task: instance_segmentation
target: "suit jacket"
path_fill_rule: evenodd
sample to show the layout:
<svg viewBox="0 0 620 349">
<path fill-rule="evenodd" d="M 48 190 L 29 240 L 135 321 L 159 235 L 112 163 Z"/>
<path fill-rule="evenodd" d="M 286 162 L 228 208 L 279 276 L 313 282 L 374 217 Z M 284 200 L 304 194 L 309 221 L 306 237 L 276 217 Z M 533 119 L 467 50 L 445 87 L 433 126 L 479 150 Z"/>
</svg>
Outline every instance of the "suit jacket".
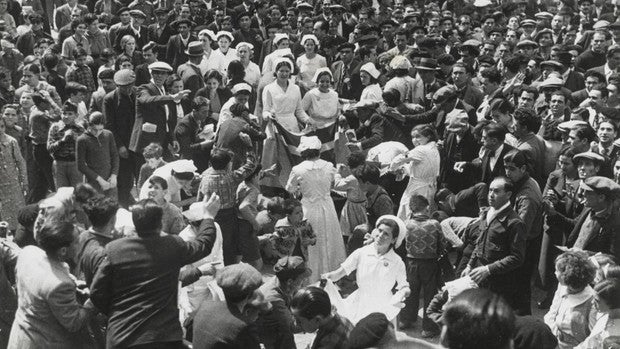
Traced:
<svg viewBox="0 0 620 349">
<path fill-rule="evenodd" d="M 492 180 L 497 177 L 505 175 L 505 170 L 504 166 L 503 157 L 509 152 L 515 148 L 509 145 L 504 143 L 503 148 L 499 155 L 494 167 L 491 171 L 490 162 L 491 158 L 489 153 L 485 151 L 485 155 L 481 158 L 474 159 L 467 167 L 471 167 L 471 168 L 475 174 L 477 179 L 489 185 Z"/>
<path fill-rule="evenodd" d="M 64 4 L 56 9 L 55 22 L 56 28 L 59 29 L 66 25 L 71 23 L 71 9 L 68 4 Z M 90 12 L 85 5 L 77 4 L 77 8 L 80 9 L 82 16 Z"/>
<path fill-rule="evenodd" d="M 610 208 L 603 215 L 593 218 L 594 223 L 592 228 L 584 231 L 585 236 L 580 237 L 586 240 L 582 249 L 592 252 L 600 252 L 613 255 L 617 261 L 620 257 L 620 237 L 617 235 L 620 230 L 620 216 L 617 209 Z M 567 243 L 567 247 L 573 247 L 580 236 L 582 227 L 587 217 L 592 214 L 592 208 L 585 208 L 575 221 L 575 224 L 568 238 Z"/>
<path fill-rule="evenodd" d="M 20 252 L 16 267 L 16 282 L 18 298 L 18 306 L 9 341 L 8 348 L 38 348 L 42 347 L 55 349 L 88 347 L 88 340 L 85 332 L 81 332 L 82 328 L 93 311 L 81 306 L 76 300 L 76 285 L 61 262 L 49 259 L 45 251 L 35 246 L 27 246 Z"/>
<path fill-rule="evenodd" d="M 479 145 L 473 135 L 471 126 L 463 136 L 460 142 L 457 143 L 457 138 L 455 133 L 450 133 L 446 136 L 442 153 L 442 164 L 440 172 L 440 182 L 448 188 L 454 193 L 464 189 L 473 185 L 472 178 L 464 173 L 459 173 L 454 170 L 454 164 L 459 161 L 463 161 L 470 162 L 478 157 Z"/>
<path fill-rule="evenodd" d="M 178 34 L 171 37 L 170 38 L 167 45 L 166 57 L 166 61 L 175 69 L 182 64 L 188 61 L 188 56 L 184 53 L 187 48 L 183 43 L 181 39 L 180 34 Z M 189 45 L 189 42 L 195 41 L 198 39 L 196 37 L 190 34 L 189 38 L 187 42 Z"/>
<path fill-rule="evenodd" d="M 340 60 L 335 62 L 331 65 L 331 69 L 334 79 L 334 88 L 338 93 L 340 98 L 350 99 L 355 100 L 359 100 L 363 88 L 361 84 L 357 85 L 350 82 L 348 83 L 343 80 L 345 73 L 343 70 L 345 68 L 345 64 Z M 350 64 L 348 68 L 348 74 L 350 79 L 353 77 L 355 68 L 361 63 L 355 58 Z"/>
<path fill-rule="evenodd" d="M 105 128 L 109 130 L 113 133 L 115 139 L 115 143 L 118 148 L 123 147 L 130 149 L 130 145 L 133 134 L 135 119 L 136 92 L 135 87 L 129 97 L 129 102 L 127 106 L 120 107 L 120 92 L 116 89 L 105 96 L 103 101 L 102 110 L 106 120 Z"/>
<path fill-rule="evenodd" d="M 193 326 L 193 346 L 197 349 L 239 348 L 256 349 L 260 348 L 260 342 L 255 325 L 247 321 L 240 313 L 238 308 L 232 304 L 228 304 L 224 301 L 207 300 L 201 304 L 196 313 Z"/>
<path fill-rule="evenodd" d="M 175 34 L 174 30 L 171 28 L 169 24 L 165 24 L 161 30 L 158 29 L 158 23 L 154 23 L 149 25 L 147 29 L 149 41 L 154 41 L 157 45 L 157 50 L 161 58 L 165 56 L 166 52 L 167 44 L 171 36 Z"/>
<path fill-rule="evenodd" d="M 564 87 L 571 91 L 571 92 L 580 90 L 585 88 L 585 80 L 584 75 L 574 70 L 572 70 L 568 75 L 566 80 L 564 84 Z"/>
<path fill-rule="evenodd" d="M 118 239 L 107 244 L 106 249 L 107 258 L 102 262 L 93 279 L 90 296 L 97 309 L 108 316 L 107 341 L 108 348 L 123 348 L 153 342 L 181 341 L 183 335 L 179 319 L 177 297 L 180 268 L 203 258 L 211 252 L 216 235 L 214 221 L 206 218 L 201 224 L 196 239 L 185 242 L 179 236 L 155 234 L 147 237 L 134 237 Z"/>
<path fill-rule="evenodd" d="M 484 99 L 484 94 L 477 88 L 471 84 L 468 84 L 464 89 L 459 92 L 459 98 L 474 108 L 476 111 Z"/>
<path fill-rule="evenodd" d="M 149 63 L 144 63 L 139 65 L 134 69 L 136 75 L 135 86 L 140 86 L 149 82 L 150 82 L 151 78 L 150 72 L 148 68 Z"/>
<path fill-rule="evenodd" d="M 177 68 L 177 75 L 182 79 L 184 84 L 184 88 L 192 91 L 188 96 L 191 101 L 192 100 L 197 91 L 205 86 L 204 80 L 200 71 L 200 68 L 192 64 L 188 61 Z"/>
<path fill-rule="evenodd" d="M 208 168 L 208 163 L 210 156 L 210 150 L 212 149 L 213 143 L 207 144 L 202 144 L 202 139 L 198 138 L 199 133 L 202 131 L 198 124 L 194 118 L 192 112 L 179 120 L 175 129 L 175 139 L 179 142 L 180 150 L 180 154 L 183 159 L 193 160 L 199 174 Z"/>
<path fill-rule="evenodd" d="M 136 98 L 136 118 L 134 124 L 130 141 L 129 149 L 140 154 L 145 147 L 152 142 L 159 143 L 165 150 L 173 139 L 173 134 L 176 124 L 176 119 L 172 120 L 174 115 L 171 109 L 175 109 L 175 104 L 171 95 L 162 95 L 156 86 L 152 82 L 138 87 Z M 153 124 L 156 128 L 154 132 L 145 131 L 145 123 Z"/>
<path fill-rule="evenodd" d="M 262 37 L 262 33 L 258 29 L 254 28 L 250 28 L 249 31 L 243 31 L 240 29 L 234 31 L 233 34 L 234 39 L 231 47 L 236 47 L 237 44 L 241 42 L 246 42 L 251 43 L 254 47 L 254 53 L 252 59 L 255 63 L 258 63 L 262 53 L 261 52 L 263 41 L 261 40 L 257 40 L 256 35 Z"/>
</svg>

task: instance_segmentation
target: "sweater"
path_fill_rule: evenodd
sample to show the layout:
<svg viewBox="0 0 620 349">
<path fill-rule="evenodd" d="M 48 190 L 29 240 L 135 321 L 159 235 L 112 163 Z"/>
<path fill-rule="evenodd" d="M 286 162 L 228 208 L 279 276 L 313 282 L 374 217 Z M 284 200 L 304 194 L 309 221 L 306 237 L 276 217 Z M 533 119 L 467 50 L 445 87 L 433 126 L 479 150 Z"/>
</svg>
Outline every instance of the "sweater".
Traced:
<svg viewBox="0 0 620 349">
<path fill-rule="evenodd" d="M 107 181 L 112 174 L 118 175 L 119 163 L 119 157 L 118 152 L 112 132 L 104 129 L 100 135 L 96 138 L 89 130 L 78 137 L 76 146 L 78 167 L 79 171 L 84 174 L 89 182 L 95 182 L 98 176 L 100 176 Z"/>
</svg>

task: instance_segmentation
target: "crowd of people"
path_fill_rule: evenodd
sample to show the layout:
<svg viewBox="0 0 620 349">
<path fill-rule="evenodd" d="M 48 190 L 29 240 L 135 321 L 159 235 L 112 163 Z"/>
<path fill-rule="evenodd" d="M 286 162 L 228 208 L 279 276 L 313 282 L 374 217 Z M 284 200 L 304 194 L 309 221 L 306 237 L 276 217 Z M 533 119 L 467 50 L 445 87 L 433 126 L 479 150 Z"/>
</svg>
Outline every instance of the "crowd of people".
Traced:
<svg viewBox="0 0 620 349">
<path fill-rule="evenodd" d="M 316 333 L 310 348 L 437 348 L 462 349 L 555 348 L 606 349 L 620 346 L 620 0 L 474 0 L 440 1 L 384 0 L 0 0 L 0 348 L 297 348 L 296 333 Z"/>
</svg>

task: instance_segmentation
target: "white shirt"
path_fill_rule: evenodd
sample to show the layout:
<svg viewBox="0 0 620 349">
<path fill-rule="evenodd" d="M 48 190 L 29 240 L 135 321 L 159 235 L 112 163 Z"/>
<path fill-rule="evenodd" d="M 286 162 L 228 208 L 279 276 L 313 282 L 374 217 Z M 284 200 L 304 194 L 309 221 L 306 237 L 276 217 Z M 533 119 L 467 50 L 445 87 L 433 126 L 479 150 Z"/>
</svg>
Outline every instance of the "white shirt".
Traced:
<svg viewBox="0 0 620 349">
<path fill-rule="evenodd" d="M 503 150 L 504 145 L 502 143 L 500 146 L 489 159 L 489 165 L 491 170 L 493 170 L 498 160 L 499 156 Z"/>
</svg>

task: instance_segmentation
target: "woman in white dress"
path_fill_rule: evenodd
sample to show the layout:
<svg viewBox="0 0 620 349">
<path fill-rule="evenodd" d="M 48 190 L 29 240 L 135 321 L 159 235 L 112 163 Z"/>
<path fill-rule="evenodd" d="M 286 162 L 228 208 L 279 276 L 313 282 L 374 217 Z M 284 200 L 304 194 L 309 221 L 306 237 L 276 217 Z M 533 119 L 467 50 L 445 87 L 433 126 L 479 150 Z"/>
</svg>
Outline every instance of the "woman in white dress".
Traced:
<svg viewBox="0 0 620 349">
<path fill-rule="evenodd" d="M 284 33 L 278 33 L 274 35 L 273 44 L 276 48 L 276 49 L 265 57 L 261 71 L 262 71 L 263 78 L 268 79 L 272 76 L 272 74 L 275 70 L 275 61 L 284 56 L 292 54 L 289 47 L 290 46 L 290 42 L 288 34 Z"/>
<path fill-rule="evenodd" d="M 437 189 L 436 184 L 440 169 L 440 156 L 436 143 L 437 139 L 437 134 L 433 127 L 427 124 L 415 126 L 411 132 L 412 142 L 415 147 L 405 155 L 395 158 L 392 164 L 392 171 L 402 167 L 407 175 L 409 175 L 409 182 L 401 199 L 397 216 L 402 220 L 406 220 L 410 218 L 409 200 L 413 195 L 421 195 L 427 198 L 431 202 L 431 206 L 434 206 L 433 198 Z"/>
<path fill-rule="evenodd" d="M 383 101 L 382 94 L 382 90 L 379 84 L 378 79 L 381 73 L 376 67 L 374 63 L 368 62 L 360 67 L 360 78 L 361 82 L 364 87 L 359 101 L 371 101 L 379 103 Z"/>
<path fill-rule="evenodd" d="M 304 47 L 305 53 L 299 56 L 296 61 L 297 65 L 299 68 L 298 83 L 307 91 L 316 86 L 315 74 L 318 69 L 327 67 L 327 63 L 326 58 L 316 53 L 319 47 L 319 39 L 314 35 L 311 34 L 302 36 L 301 44 Z"/>
<path fill-rule="evenodd" d="M 289 131 L 296 132 L 300 132 L 299 122 L 306 123 L 312 123 L 312 119 L 310 119 L 302 107 L 302 102 L 300 88 L 289 79 L 294 67 L 292 61 L 287 58 L 281 58 L 276 61 L 275 69 L 276 75 L 276 80 L 265 87 L 262 93 L 263 115 L 263 119 L 275 118 L 278 122 Z"/>
<path fill-rule="evenodd" d="M 254 47 L 251 43 L 243 42 L 239 42 L 236 46 L 237 55 L 240 61 L 243 65 L 245 69 L 245 75 L 244 80 L 256 91 L 258 87 L 261 75 L 260 69 L 258 65 L 250 60 L 253 54 Z"/>
<path fill-rule="evenodd" d="M 394 249 L 399 247 L 405 237 L 406 229 L 404 222 L 393 215 L 383 215 L 377 221 L 376 226 L 371 234 L 373 242 L 354 251 L 337 270 L 325 274 L 321 277 L 335 282 L 356 270 L 356 280 L 358 289 L 342 301 L 338 313 L 346 317 L 354 324 L 369 314 L 375 312 L 384 313 L 389 320 L 394 320 L 404 305 L 403 301 L 409 296 L 410 290 L 407 280 L 406 269 L 404 262 L 396 253 Z M 396 284 L 396 293 L 391 292 Z"/>
<path fill-rule="evenodd" d="M 212 53 L 211 58 L 211 63 L 214 69 L 218 70 L 225 77 L 227 76 L 227 72 L 228 66 L 232 61 L 237 59 L 237 54 L 236 50 L 230 47 L 230 45 L 234 39 L 233 35 L 227 31 L 219 31 L 216 35 L 216 37 L 219 48 Z"/>
<path fill-rule="evenodd" d="M 198 37 L 200 42 L 202 42 L 204 51 L 202 60 L 199 66 L 201 73 L 203 76 L 210 70 L 215 68 L 211 59 L 211 56 L 214 52 L 211 46 L 212 42 L 216 41 L 216 37 L 214 32 L 208 29 L 204 29 L 199 32 Z"/>
<path fill-rule="evenodd" d="M 333 124 L 337 119 L 341 111 L 341 106 L 339 102 L 337 92 L 330 88 L 333 81 L 333 77 L 331 72 L 327 67 L 321 68 L 316 71 L 312 80 L 317 86 L 304 95 L 302 102 L 302 107 L 307 114 L 313 121 L 316 128 L 324 128 Z"/>
<path fill-rule="evenodd" d="M 316 282 L 322 274 L 335 269 L 344 261 L 346 256 L 344 243 L 336 211 L 330 193 L 332 187 L 334 183 L 336 170 L 332 164 L 319 158 L 322 142 L 315 136 L 310 137 L 302 137 L 298 148 L 304 161 L 300 164 L 293 167 L 285 189 L 295 195 L 302 194 L 301 200 L 305 217 L 312 227 L 316 235 L 317 243 L 313 246 L 308 246 L 308 265 L 313 272 L 310 282 Z"/>
</svg>

